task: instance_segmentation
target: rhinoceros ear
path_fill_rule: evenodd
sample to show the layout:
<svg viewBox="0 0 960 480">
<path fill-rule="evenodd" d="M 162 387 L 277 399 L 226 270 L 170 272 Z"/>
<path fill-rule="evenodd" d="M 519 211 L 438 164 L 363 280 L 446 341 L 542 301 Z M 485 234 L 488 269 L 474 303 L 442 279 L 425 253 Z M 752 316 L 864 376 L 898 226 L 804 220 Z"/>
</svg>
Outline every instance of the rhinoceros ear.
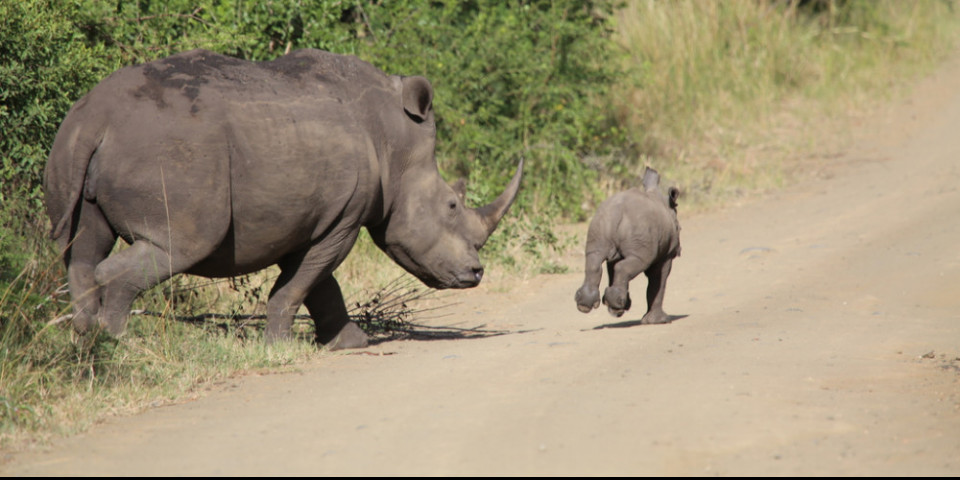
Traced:
<svg viewBox="0 0 960 480">
<path fill-rule="evenodd" d="M 657 171 L 653 169 L 648 166 L 645 169 L 643 180 L 643 186 L 645 191 L 647 191 L 658 188 L 659 184 L 659 175 Z"/>
<path fill-rule="evenodd" d="M 432 86 L 426 78 L 418 76 L 411 76 L 401 78 L 402 86 L 402 99 L 403 107 L 406 113 L 417 122 L 421 122 L 426 119 L 432 107 L 432 99 L 433 95 Z"/>
</svg>

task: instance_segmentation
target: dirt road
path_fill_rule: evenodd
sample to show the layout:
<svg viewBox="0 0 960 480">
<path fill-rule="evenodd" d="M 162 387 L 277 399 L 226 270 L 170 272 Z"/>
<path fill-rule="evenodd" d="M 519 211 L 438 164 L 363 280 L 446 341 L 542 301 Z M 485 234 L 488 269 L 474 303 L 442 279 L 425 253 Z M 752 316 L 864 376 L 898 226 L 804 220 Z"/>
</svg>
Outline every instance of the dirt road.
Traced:
<svg viewBox="0 0 960 480">
<path fill-rule="evenodd" d="M 912 100 L 864 124 L 861 142 L 845 151 L 841 163 L 802 185 L 709 215 L 681 215 L 683 256 L 675 262 L 664 307 L 679 319 L 668 325 L 638 326 L 643 301 L 619 320 L 601 311 L 581 315 L 572 300 L 581 274 L 541 276 L 506 289 L 488 285 L 450 295 L 455 315 L 441 320 L 516 332 L 483 339 L 385 342 L 366 351 L 383 355 L 329 355 L 297 373 L 237 378 L 201 400 L 111 420 L 80 436 L 60 441 L 42 451 L 19 454 L 0 468 L 2 475 L 362 475 L 466 474 L 635 475 L 901 475 L 960 475 L 960 85 L 960 69 L 955 62 L 919 87 Z M 634 299 L 643 299 L 644 279 L 633 282 Z M 570 257 L 580 270 L 578 251 Z"/>
</svg>

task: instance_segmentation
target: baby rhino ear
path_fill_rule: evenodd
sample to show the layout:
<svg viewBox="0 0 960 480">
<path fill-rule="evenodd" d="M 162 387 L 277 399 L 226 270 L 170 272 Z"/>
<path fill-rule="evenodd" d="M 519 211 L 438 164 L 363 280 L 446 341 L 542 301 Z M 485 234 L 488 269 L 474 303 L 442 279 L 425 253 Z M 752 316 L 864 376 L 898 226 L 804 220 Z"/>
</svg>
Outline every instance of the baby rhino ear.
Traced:
<svg viewBox="0 0 960 480">
<path fill-rule="evenodd" d="M 657 171 L 649 167 L 646 167 L 643 179 L 643 186 L 645 191 L 648 191 L 659 188 L 659 175 Z"/>
<path fill-rule="evenodd" d="M 680 194 L 680 190 L 676 187 L 670 187 L 668 190 L 669 204 L 671 208 L 676 209 L 678 202 L 678 198 Z"/>
</svg>

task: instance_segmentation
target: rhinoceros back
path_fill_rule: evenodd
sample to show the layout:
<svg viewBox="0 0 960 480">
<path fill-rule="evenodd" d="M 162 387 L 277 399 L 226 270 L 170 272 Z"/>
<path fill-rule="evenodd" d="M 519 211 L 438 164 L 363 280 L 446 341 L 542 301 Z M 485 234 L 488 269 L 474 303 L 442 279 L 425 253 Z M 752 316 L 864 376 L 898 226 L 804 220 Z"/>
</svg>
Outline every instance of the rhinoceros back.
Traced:
<svg viewBox="0 0 960 480">
<path fill-rule="evenodd" d="M 360 59 L 316 50 L 297 51 L 272 61 L 253 63 L 203 50 L 194 50 L 153 62 L 124 68 L 112 74 L 75 105 L 63 123 L 52 150 L 45 175 L 48 212 L 53 223 L 52 235 L 55 239 L 70 229 L 73 213 L 85 190 L 90 201 L 97 202 L 125 238 L 168 238 L 170 229 L 191 230 L 199 215 L 224 234 L 238 205 L 248 216 L 232 228 L 257 236 L 270 232 L 253 223 L 270 221 L 283 231 L 282 223 L 292 225 L 281 238 L 236 239 L 239 244 L 273 245 L 279 252 L 309 241 L 310 235 L 343 213 L 361 179 L 369 182 L 367 142 L 348 142 L 343 138 L 362 138 L 369 118 L 356 118 L 372 109 L 356 108 L 356 101 L 389 90 L 389 77 Z M 285 207 L 297 201 L 326 207 L 292 211 Z M 317 190 L 315 179 L 322 178 L 323 191 Z M 251 269 L 276 259 L 261 259 Z"/>
</svg>

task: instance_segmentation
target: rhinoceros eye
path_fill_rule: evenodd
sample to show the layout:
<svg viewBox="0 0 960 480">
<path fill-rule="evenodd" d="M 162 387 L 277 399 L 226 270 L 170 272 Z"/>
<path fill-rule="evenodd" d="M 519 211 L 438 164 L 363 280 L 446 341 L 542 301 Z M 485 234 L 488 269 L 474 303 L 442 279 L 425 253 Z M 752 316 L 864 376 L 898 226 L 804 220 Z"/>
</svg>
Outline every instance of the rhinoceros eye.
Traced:
<svg viewBox="0 0 960 480">
<path fill-rule="evenodd" d="M 454 211 L 452 210 L 456 210 L 457 206 L 457 204 L 455 200 L 450 200 L 448 204 L 449 210 Z"/>
</svg>

